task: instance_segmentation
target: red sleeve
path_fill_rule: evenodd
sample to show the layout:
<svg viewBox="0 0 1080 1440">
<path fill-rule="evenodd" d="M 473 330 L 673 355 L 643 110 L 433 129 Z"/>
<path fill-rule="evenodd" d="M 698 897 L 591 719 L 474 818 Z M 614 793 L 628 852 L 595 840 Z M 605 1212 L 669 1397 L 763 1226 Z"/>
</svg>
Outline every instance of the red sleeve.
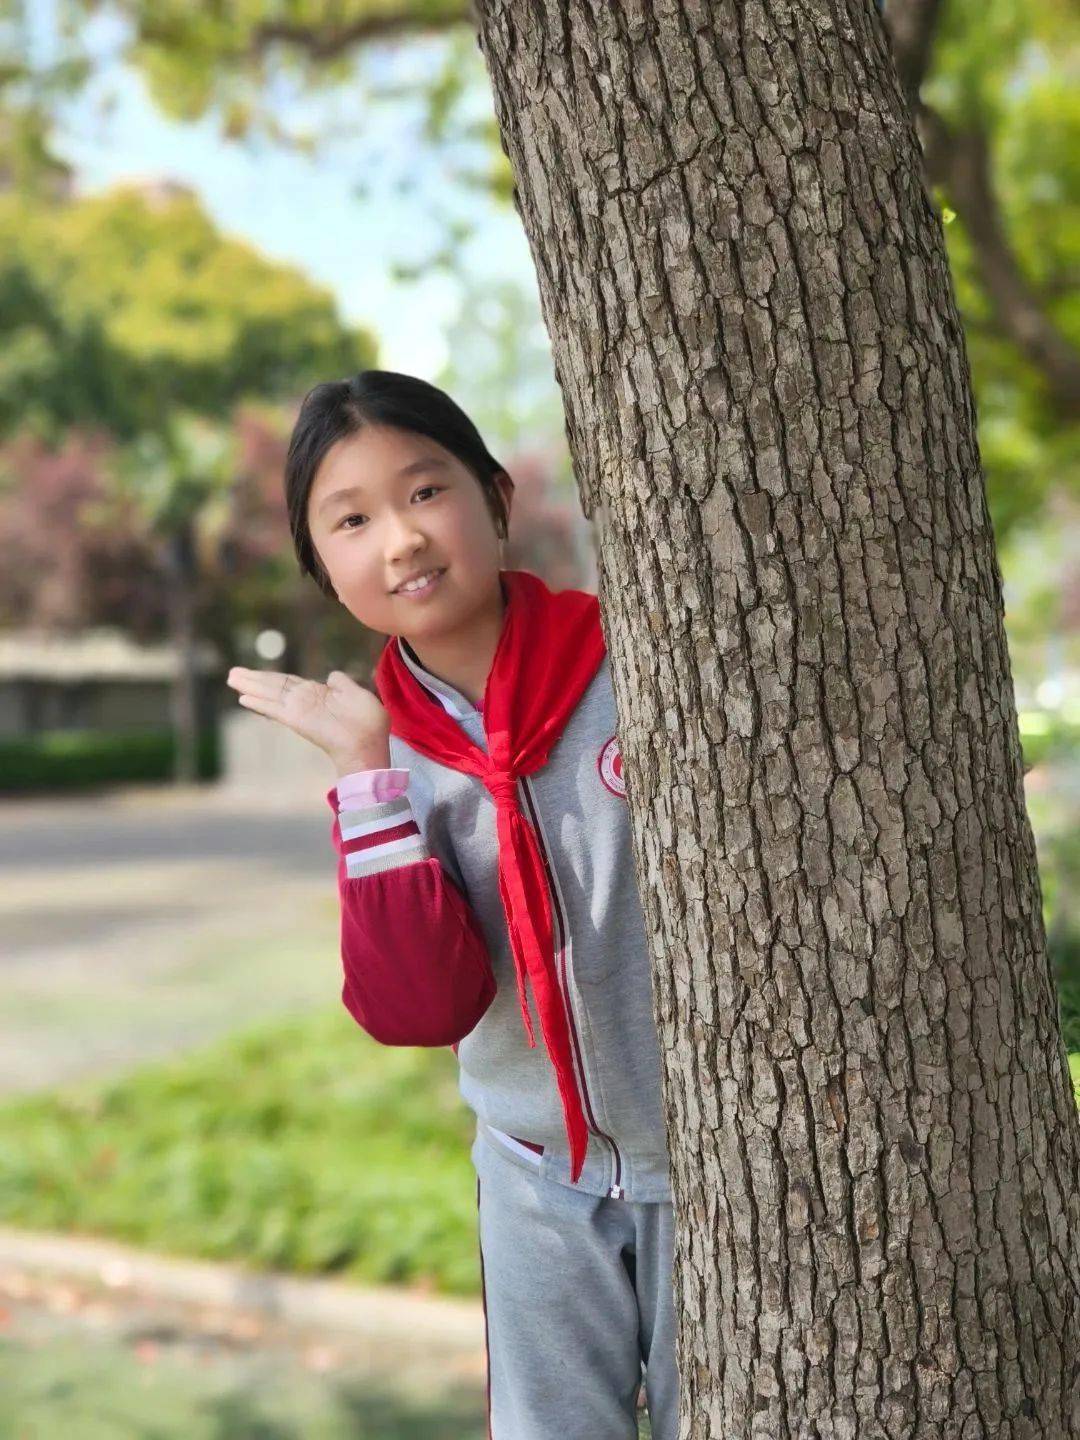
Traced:
<svg viewBox="0 0 1080 1440">
<path fill-rule="evenodd" d="M 332 836 L 338 859 L 344 1004 L 358 1024 L 378 1042 L 390 1045 L 453 1046 L 473 1029 L 493 1001 L 496 985 L 490 956 L 477 919 L 456 884 L 425 846 L 407 797 L 338 813 L 336 786 L 326 796 L 334 813 Z"/>
</svg>

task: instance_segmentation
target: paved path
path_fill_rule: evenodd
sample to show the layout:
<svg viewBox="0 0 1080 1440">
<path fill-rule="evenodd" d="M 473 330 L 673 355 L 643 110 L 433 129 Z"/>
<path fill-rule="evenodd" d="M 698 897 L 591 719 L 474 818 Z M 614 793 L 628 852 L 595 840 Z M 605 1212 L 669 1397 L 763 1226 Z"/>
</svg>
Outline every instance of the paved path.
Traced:
<svg viewBox="0 0 1080 1440">
<path fill-rule="evenodd" d="M 256 1018 L 335 1001 L 339 994 L 338 916 L 335 860 L 324 788 L 263 796 L 202 787 L 146 787 L 84 795 L 0 801 L 0 1093 L 31 1090 L 61 1081 L 124 1069 L 138 1060 L 175 1053 Z"/>
<path fill-rule="evenodd" d="M 323 789 L 305 792 L 292 788 L 276 796 L 224 790 L 210 786 L 138 786 L 84 795 L 0 798 L 0 870 L 17 873 L 46 865 L 78 868 L 87 864 L 110 865 L 151 855 L 163 859 L 228 860 L 240 855 L 284 876 L 324 876 L 330 844 L 331 813 Z"/>
<path fill-rule="evenodd" d="M 376 1350 L 383 1345 L 400 1359 L 402 1349 L 460 1373 L 475 1371 L 483 1362 L 484 1321 L 480 1301 L 423 1295 L 403 1288 L 377 1287 L 249 1269 L 236 1265 L 164 1257 L 120 1243 L 89 1237 L 37 1233 L 0 1226 L 0 1290 L 17 1299 L 46 1295 L 49 1285 L 64 1284 L 108 1295 L 135 1308 L 146 1302 L 210 1312 L 219 1317 L 245 1315 L 250 1326 L 337 1331 L 357 1337 Z"/>
</svg>

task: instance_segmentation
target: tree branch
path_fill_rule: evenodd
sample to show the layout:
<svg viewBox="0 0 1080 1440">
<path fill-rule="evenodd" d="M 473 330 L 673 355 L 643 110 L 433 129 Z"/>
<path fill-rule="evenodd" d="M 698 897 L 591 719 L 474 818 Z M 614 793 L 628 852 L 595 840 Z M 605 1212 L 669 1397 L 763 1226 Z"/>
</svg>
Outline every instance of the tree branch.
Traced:
<svg viewBox="0 0 1080 1440">
<path fill-rule="evenodd" d="M 883 13 L 886 29 L 890 37 L 897 70 L 913 113 L 917 110 L 919 92 L 929 66 L 936 26 L 941 10 L 941 0 L 887 0 Z"/>
<path fill-rule="evenodd" d="M 404 3 L 397 8 L 361 17 L 347 24 L 322 26 L 298 21 L 267 21 L 253 28 L 250 48 L 251 54 L 260 54 L 272 45 L 282 43 L 304 51 L 314 60 L 329 61 L 359 45 L 389 38 L 427 32 L 438 32 L 464 21 L 475 21 L 470 0 L 446 0 L 436 11 L 432 6 L 419 13 L 417 7 Z"/>
<path fill-rule="evenodd" d="M 937 112 L 920 103 L 917 114 L 927 175 L 931 182 L 941 184 L 964 221 L 987 297 L 1002 331 L 1043 375 L 1054 407 L 1064 419 L 1073 420 L 1080 411 L 1080 352 L 1061 334 L 1043 310 L 1034 289 L 1022 271 L 1015 252 L 1008 242 L 992 181 L 989 147 L 985 131 L 976 128 L 952 129 Z"/>
<path fill-rule="evenodd" d="M 918 126 L 928 180 L 941 185 L 964 220 L 987 297 L 1002 333 L 1013 342 L 1044 376 L 1054 407 L 1066 418 L 1074 418 L 1080 405 L 1080 355 L 1051 322 L 1033 285 L 1027 280 L 1006 234 L 992 178 L 988 139 L 984 130 L 975 126 L 956 131 L 918 97 L 931 60 L 942 0 L 887 0 L 883 13 L 899 76 Z"/>
</svg>

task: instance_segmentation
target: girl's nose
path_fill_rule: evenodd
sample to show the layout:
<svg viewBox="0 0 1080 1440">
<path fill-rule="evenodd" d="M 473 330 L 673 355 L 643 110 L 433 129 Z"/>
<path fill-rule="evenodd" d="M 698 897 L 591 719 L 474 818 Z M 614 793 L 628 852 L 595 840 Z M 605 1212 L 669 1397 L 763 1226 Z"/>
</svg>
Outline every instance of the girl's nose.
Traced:
<svg viewBox="0 0 1080 1440">
<path fill-rule="evenodd" d="M 426 541 L 421 531 L 413 523 L 406 521 L 401 522 L 391 521 L 388 534 L 386 550 L 386 559 L 390 561 L 410 556 L 414 553 L 424 548 Z"/>
</svg>

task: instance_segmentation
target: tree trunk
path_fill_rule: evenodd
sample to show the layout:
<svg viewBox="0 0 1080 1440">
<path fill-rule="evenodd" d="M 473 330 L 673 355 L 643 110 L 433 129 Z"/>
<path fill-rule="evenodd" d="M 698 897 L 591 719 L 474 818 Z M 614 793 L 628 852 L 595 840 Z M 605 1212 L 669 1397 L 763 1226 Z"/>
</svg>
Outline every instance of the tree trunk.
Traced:
<svg viewBox="0 0 1080 1440">
<path fill-rule="evenodd" d="M 565 4 L 478 0 L 478 27 L 553 347 L 584 509 L 599 527 L 601 601 L 615 684 L 639 884 L 652 949 L 677 1226 L 675 1277 L 685 1437 L 1080 1437 L 1080 1135 L 1046 950 L 1035 849 L 1027 815 L 1001 587 L 980 465 L 968 365 L 939 219 L 926 193 L 916 138 L 876 8 L 859 0 Z"/>
<path fill-rule="evenodd" d="M 196 563 L 193 530 L 190 522 L 184 522 L 167 540 L 169 631 L 178 667 L 171 688 L 170 703 L 174 745 L 173 779 L 178 784 L 192 784 L 198 779 L 198 681 L 194 616 Z"/>
</svg>

